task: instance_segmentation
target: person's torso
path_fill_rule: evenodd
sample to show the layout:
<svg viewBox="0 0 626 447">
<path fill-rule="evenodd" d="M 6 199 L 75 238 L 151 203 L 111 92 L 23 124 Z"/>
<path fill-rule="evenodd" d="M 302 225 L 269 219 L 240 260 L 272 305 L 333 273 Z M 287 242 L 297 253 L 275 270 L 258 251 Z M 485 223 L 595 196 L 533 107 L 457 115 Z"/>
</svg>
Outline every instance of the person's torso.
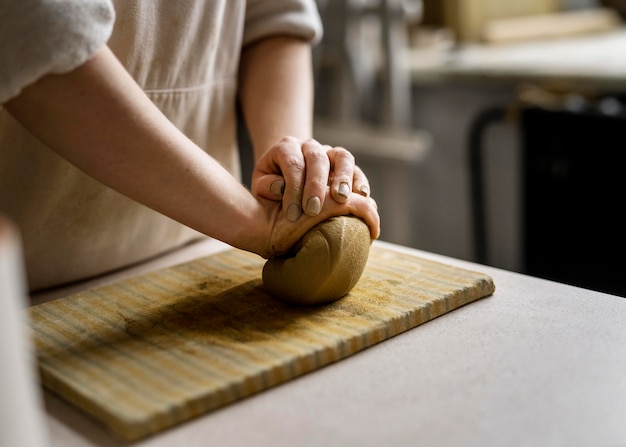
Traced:
<svg viewBox="0 0 626 447">
<path fill-rule="evenodd" d="M 44 146 L 19 125 L 4 109 L 0 109 L 0 205 L 0 209 L 18 224 L 24 243 L 24 252 L 30 289 L 39 289 L 95 275 L 149 258 L 199 237 L 198 233 L 132 201 L 91 179 Z M 236 146 L 236 84 L 245 12 L 245 0 L 198 1 L 194 0 L 155 0 L 131 1 L 115 0 L 116 23 L 108 45 L 151 99 L 175 125 L 197 144 L 213 156 L 235 175 L 240 175 Z"/>
</svg>

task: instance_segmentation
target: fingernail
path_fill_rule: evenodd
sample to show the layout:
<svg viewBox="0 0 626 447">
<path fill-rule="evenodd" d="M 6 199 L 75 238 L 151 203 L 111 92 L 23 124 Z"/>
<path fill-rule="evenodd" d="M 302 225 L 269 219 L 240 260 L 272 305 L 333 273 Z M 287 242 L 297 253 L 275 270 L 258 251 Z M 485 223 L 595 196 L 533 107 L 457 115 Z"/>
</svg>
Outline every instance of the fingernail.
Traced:
<svg viewBox="0 0 626 447">
<path fill-rule="evenodd" d="M 285 185 L 284 181 L 280 180 L 276 180 L 278 181 L 273 182 L 270 187 L 270 191 L 273 195 L 278 196 L 282 196 L 284 192 Z"/>
<path fill-rule="evenodd" d="M 318 215 L 321 211 L 321 202 L 320 198 L 316 196 L 313 196 L 308 199 L 306 207 L 307 213 L 307 214 L 312 215 Z"/>
<path fill-rule="evenodd" d="M 359 191 L 361 194 L 362 195 L 366 197 L 369 197 L 369 192 L 370 194 L 369 187 L 366 185 L 362 185 L 359 187 Z"/>
<path fill-rule="evenodd" d="M 341 183 L 338 190 L 338 194 L 344 197 L 348 197 L 350 192 L 350 188 L 348 184 L 349 183 L 342 182 L 344 183 Z"/>
<path fill-rule="evenodd" d="M 287 217 L 289 221 L 294 222 L 300 217 L 301 213 L 301 209 L 300 205 L 296 203 L 292 203 L 288 208 L 287 213 Z"/>
</svg>

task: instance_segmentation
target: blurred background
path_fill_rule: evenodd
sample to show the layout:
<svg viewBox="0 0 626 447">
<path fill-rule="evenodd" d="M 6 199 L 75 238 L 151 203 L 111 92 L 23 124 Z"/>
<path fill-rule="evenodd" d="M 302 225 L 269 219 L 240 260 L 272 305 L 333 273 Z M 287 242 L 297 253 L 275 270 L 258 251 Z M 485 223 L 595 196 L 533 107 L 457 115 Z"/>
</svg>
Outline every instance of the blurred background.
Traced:
<svg viewBox="0 0 626 447">
<path fill-rule="evenodd" d="M 368 175 L 382 216 L 382 240 L 624 295 L 626 288 L 623 257 L 625 245 L 621 172 L 626 148 L 626 124 L 621 91 L 626 89 L 626 39 L 623 30 L 623 18 L 626 2 L 581 0 L 527 0 L 509 3 L 496 0 L 317 0 L 325 27 L 325 36 L 315 55 L 317 91 L 316 106 L 316 138 L 351 149 Z"/>
<path fill-rule="evenodd" d="M 315 50 L 316 101 L 315 138 L 328 144 L 344 146 L 353 152 L 372 183 L 372 193 L 379 205 L 382 222 L 382 240 L 616 294 L 626 296 L 623 255 L 626 251 L 622 170 L 626 141 L 626 60 L 625 0 L 523 0 L 512 2 L 497 0 L 316 0 L 326 29 L 322 43 Z"/>
</svg>

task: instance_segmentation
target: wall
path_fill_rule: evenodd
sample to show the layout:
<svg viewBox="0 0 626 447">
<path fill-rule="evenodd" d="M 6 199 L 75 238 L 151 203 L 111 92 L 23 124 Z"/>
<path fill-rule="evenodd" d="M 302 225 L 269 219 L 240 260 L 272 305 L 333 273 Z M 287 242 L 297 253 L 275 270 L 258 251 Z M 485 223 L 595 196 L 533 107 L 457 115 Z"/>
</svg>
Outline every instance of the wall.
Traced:
<svg viewBox="0 0 626 447">
<path fill-rule="evenodd" d="M 498 87 L 473 84 L 440 84 L 415 87 L 414 93 L 414 125 L 430 130 L 433 137 L 433 148 L 430 156 L 416 172 L 412 181 L 421 200 L 410 211 L 415 227 L 415 239 L 409 242 L 411 246 L 464 259 L 474 259 L 472 232 L 472 210 L 470 204 L 470 180 L 468 162 L 468 136 L 470 127 L 477 114 L 486 108 L 495 105 L 508 104 L 512 95 L 512 88 L 506 86 Z M 490 125 L 485 132 L 484 152 L 488 237 L 489 245 L 488 260 L 491 265 L 517 271 L 521 265 L 519 245 L 520 241 L 518 220 L 520 203 L 518 136 L 517 128 L 514 124 L 506 123 Z"/>
<path fill-rule="evenodd" d="M 513 86 L 496 86 L 438 82 L 414 85 L 412 93 L 412 126 L 414 130 L 424 130 L 431 135 L 431 146 L 425 158 L 416 164 L 394 162 L 385 156 L 385 143 L 380 144 L 380 157 L 363 156 L 361 149 L 353 144 L 345 144 L 356 156 L 358 165 L 364 169 L 371 183 L 373 196 L 377 200 L 381 217 L 381 239 L 387 241 L 463 259 L 475 260 L 472 231 L 472 211 L 470 201 L 470 180 L 468 162 L 468 135 L 470 127 L 477 114 L 487 107 L 509 103 L 513 92 Z M 512 270 L 519 270 L 521 266 L 519 224 L 519 170 L 518 138 L 516 125 L 506 123 L 489 125 L 485 133 L 484 155 L 488 218 L 489 264 Z M 333 106 L 334 97 L 324 95 L 327 90 L 321 77 L 317 103 L 320 117 L 324 118 Z M 374 121 L 370 120 L 370 128 L 385 133 Z M 373 97 L 368 101 L 375 104 L 377 100 Z"/>
</svg>

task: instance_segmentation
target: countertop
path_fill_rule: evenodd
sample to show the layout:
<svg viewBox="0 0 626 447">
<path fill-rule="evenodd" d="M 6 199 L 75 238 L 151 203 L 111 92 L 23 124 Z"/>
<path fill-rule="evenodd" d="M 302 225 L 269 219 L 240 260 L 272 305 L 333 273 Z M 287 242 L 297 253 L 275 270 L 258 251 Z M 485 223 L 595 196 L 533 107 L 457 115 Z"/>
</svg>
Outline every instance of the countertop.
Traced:
<svg viewBox="0 0 626 447">
<path fill-rule="evenodd" d="M 494 84 L 528 82 L 544 82 L 580 88 L 591 88 L 605 90 L 623 90 L 626 86 L 626 28 L 621 27 L 613 31 L 563 38 L 556 38 L 504 44 L 468 44 L 460 45 L 450 50 L 437 50 L 409 49 L 405 57 L 413 82 L 417 84 L 456 81 L 471 81 Z"/>
<path fill-rule="evenodd" d="M 384 446 L 611 446 L 626 445 L 626 299 L 377 241 L 378 245 L 490 274 L 496 283 L 495 295 L 468 305 L 330 366 L 236 403 L 134 444 L 141 447 L 198 446 Z M 44 395 L 47 426 L 52 446 L 72 447 L 125 445 L 84 415 L 47 391 Z M 132 275 L 191 260 L 229 247 L 208 239 L 136 267 L 81 284 L 36 295 L 32 301 L 41 302 Z"/>
</svg>

